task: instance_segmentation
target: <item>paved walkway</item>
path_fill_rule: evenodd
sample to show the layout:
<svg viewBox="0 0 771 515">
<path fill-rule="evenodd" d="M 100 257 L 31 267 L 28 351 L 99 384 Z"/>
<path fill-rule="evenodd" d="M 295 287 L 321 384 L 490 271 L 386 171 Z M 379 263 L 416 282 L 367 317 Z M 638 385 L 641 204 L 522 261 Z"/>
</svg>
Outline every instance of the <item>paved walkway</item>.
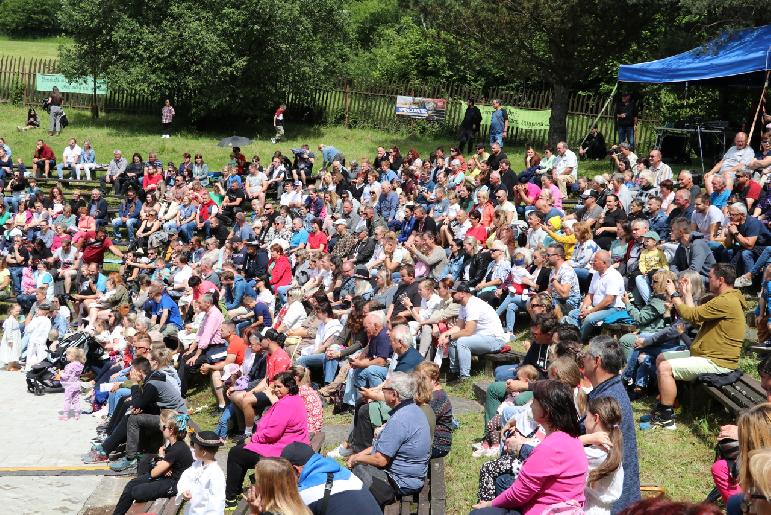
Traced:
<svg viewBox="0 0 771 515">
<path fill-rule="evenodd" d="M 82 415 L 79 421 L 59 421 L 58 415 L 62 402 L 62 394 L 49 394 L 39 397 L 27 393 L 24 373 L 0 371 L 0 404 L 2 411 L 0 418 L 0 433 L 3 437 L 4 444 L 0 446 L 0 466 L 3 470 L 28 467 L 61 468 L 82 466 L 80 456 L 89 450 L 91 438 L 98 423 L 97 418 L 89 415 Z M 26 514 L 54 513 L 63 514 L 78 514 L 86 500 L 102 479 L 99 475 L 70 477 L 10 476 L 0 470 L 0 496 L 3 513 Z"/>
</svg>

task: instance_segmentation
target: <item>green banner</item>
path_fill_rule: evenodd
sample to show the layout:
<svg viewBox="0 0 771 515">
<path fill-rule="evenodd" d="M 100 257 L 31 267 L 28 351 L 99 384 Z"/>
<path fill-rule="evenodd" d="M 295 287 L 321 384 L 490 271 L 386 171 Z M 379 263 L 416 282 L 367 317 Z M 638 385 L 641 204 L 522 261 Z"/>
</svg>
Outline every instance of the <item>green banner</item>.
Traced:
<svg viewBox="0 0 771 515">
<path fill-rule="evenodd" d="M 509 106 L 502 106 L 506 111 L 508 115 L 510 127 L 528 130 L 541 130 L 549 128 L 549 119 L 551 114 L 551 110 L 530 110 L 517 108 Z M 490 105 L 477 105 L 482 115 L 482 125 L 489 126 L 494 108 Z M 461 101 L 462 107 L 461 113 L 465 112 L 467 104 Z"/>
<path fill-rule="evenodd" d="M 49 92 L 56 86 L 63 93 L 93 94 L 94 79 L 91 76 L 79 78 L 72 81 L 68 81 L 63 74 L 42 74 L 38 73 L 36 76 L 36 91 Z M 96 83 L 96 93 L 99 95 L 107 95 L 107 86 L 105 80 L 98 80 Z"/>
</svg>

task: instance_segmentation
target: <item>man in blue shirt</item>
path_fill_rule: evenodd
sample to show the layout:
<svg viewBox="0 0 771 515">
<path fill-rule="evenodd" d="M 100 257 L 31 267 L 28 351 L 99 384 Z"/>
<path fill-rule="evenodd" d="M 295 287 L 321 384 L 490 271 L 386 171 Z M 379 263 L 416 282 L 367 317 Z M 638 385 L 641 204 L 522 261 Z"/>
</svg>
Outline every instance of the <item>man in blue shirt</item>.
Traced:
<svg viewBox="0 0 771 515">
<path fill-rule="evenodd" d="M 299 217 L 292 220 L 292 232 L 289 243 L 290 243 L 290 251 L 299 250 L 297 249 L 305 248 L 308 242 L 309 235 L 308 231 L 304 226 L 303 220 Z"/>
<path fill-rule="evenodd" d="M 376 211 L 387 223 L 395 219 L 399 206 L 399 195 L 393 190 L 390 182 L 383 182 L 381 185 L 381 194 L 378 199 L 376 206 L 375 205 Z"/>
<path fill-rule="evenodd" d="M 363 322 L 364 328 L 368 338 L 367 352 L 349 360 L 351 368 L 347 378 L 344 397 L 344 402 L 353 406 L 359 395 L 358 389 L 367 387 L 371 388 L 380 384 L 384 381 L 388 372 L 388 361 L 392 352 L 390 339 L 386 327 L 386 321 L 382 312 L 375 312 L 367 315 Z"/>
<path fill-rule="evenodd" d="M 345 162 L 345 158 L 341 152 L 331 145 L 319 144 L 318 149 L 322 155 L 322 168 L 326 168 L 329 166 L 331 166 L 334 161 L 340 161 L 344 166 Z"/>
<path fill-rule="evenodd" d="M 409 495 L 418 492 L 422 487 L 428 472 L 428 464 L 430 459 L 432 442 L 427 418 L 413 400 L 416 389 L 415 379 L 409 374 L 402 372 L 394 372 L 382 388 L 386 404 L 391 408 L 389 421 L 371 447 L 349 457 L 348 465 L 370 491 L 381 506 L 390 503 L 397 496 Z"/>
<path fill-rule="evenodd" d="M 152 322 L 158 326 L 158 330 L 165 336 L 176 335 L 179 330 L 183 327 L 183 324 L 177 303 L 172 299 L 164 288 L 156 286 L 152 286 L 148 294 L 150 301 L 151 318 Z"/>
<path fill-rule="evenodd" d="M 506 137 L 509 128 L 509 124 L 507 112 L 502 107 L 500 100 L 494 99 L 491 104 L 495 110 L 491 117 L 489 132 L 491 145 L 497 143 L 502 149 L 503 145 L 503 141 Z"/>
</svg>

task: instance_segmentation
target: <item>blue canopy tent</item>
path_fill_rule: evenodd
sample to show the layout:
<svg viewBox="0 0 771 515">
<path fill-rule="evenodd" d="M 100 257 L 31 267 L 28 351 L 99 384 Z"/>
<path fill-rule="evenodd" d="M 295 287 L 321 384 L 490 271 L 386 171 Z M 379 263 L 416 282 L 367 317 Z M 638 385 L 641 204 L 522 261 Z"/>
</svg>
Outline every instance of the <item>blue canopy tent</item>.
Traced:
<svg viewBox="0 0 771 515">
<path fill-rule="evenodd" d="M 619 65 L 618 82 L 663 84 L 686 82 L 697 81 L 724 84 L 739 84 L 752 87 L 763 86 L 754 120 L 756 120 L 768 85 L 769 73 L 771 69 L 771 25 L 726 32 L 705 44 L 686 52 L 662 59 L 637 64 Z M 700 122 L 695 129 L 698 140 L 698 147 L 702 167 L 704 171 L 704 158 L 702 144 L 703 127 Z M 658 128 L 659 144 L 663 137 L 663 128 Z M 749 133 L 751 139 L 755 123 Z M 694 130 L 684 129 L 685 132 Z"/>
<path fill-rule="evenodd" d="M 618 78 L 619 82 L 650 83 L 669 83 L 710 80 L 749 74 L 753 74 L 761 79 L 757 82 L 762 83 L 763 72 L 771 69 L 771 25 L 760 27 L 727 32 L 700 47 L 666 58 L 648 62 L 619 66 Z"/>
</svg>

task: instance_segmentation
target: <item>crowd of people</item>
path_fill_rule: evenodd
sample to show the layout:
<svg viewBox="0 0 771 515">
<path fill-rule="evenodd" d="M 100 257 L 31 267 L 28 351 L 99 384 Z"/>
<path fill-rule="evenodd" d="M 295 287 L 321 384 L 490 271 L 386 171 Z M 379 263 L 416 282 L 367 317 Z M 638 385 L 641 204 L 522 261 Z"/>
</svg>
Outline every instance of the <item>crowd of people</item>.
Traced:
<svg viewBox="0 0 771 515">
<path fill-rule="evenodd" d="M 480 442 L 467 452 L 491 458 L 480 470 L 478 502 L 472 513 L 634 512 L 641 493 L 632 399 L 658 395 L 654 409 L 639 422 L 642 429 L 674 429 L 678 381 L 693 381 L 703 374 L 725 375 L 737 369 L 744 340 L 747 304 L 740 288 L 758 288 L 760 301 L 756 314 L 759 342 L 769 342 L 771 299 L 771 190 L 764 181 L 771 170 L 771 128 L 764 129 L 759 153 L 751 149 L 743 132 L 704 179 L 704 192 L 687 169 L 675 174 L 656 148 L 638 158 L 631 138 L 610 152 L 611 173 L 588 177 L 578 174 L 581 159 L 564 143 L 512 157 L 502 150 L 508 119 L 498 101 L 494 116 L 504 135 L 464 156 L 463 148 L 437 148 L 428 155 L 378 146 L 374 156 L 351 161 L 331 144 L 249 159 L 236 147 L 221 172 L 198 154 L 164 165 L 156 153 L 124 155 L 118 150 L 101 166 L 90 143 L 71 138 L 59 158 L 46 141 L 40 139 L 31 155 L 0 138 L 0 174 L 6 201 L 0 205 L 0 294 L 15 300 L 3 325 L 0 364 L 32 373 L 74 334 L 92 337 L 99 349 L 67 348 L 59 378 L 66 395 L 61 420 L 80 416 L 82 388 L 95 415 L 103 418 L 84 463 L 108 462 L 114 471 L 138 471 L 123 493 L 114 513 L 125 514 L 133 502 L 177 495 L 193 513 L 218 513 L 239 505 L 246 477 L 253 471 L 252 485 L 245 495 L 255 513 L 341 513 L 353 505 L 363 514 L 375 514 L 394 500 L 420 491 L 427 480 L 430 460 L 449 455 L 457 425 L 445 386 L 469 381 L 474 356 L 511 351 L 521 328 L 530 326 L 521 363 L 499 365 L 488 388 Z M 761 404 L 721 430 L 720 439 L 737 442 L 736 472 L 723 459 L 712 468 L 716 483 L 732 514 L 745 505 L 767 502 L 771 405 Z M 203 382 L 209 384 L 219 423 L 195 433 L 188 448 L 188 393 Z M 313 444 L 324 430 L 324 404 L 352 418 L 353 426 L 345 441 L 322 457 Z M 100 177 L 87 200 L 76 190 L 68 197 L 50 175 L 55 169 L 59 178 Z M 617 340 L 599 333 L 613 323 L 635 327 Z M 763 385 L 771 402 L 771 359 L 758 366 Z M 224 473 L 214 460 L 219 447 L 232 438 Z M 121 197 L 117 211 L 108 206 L 110 195 Z"/>
</svg>

